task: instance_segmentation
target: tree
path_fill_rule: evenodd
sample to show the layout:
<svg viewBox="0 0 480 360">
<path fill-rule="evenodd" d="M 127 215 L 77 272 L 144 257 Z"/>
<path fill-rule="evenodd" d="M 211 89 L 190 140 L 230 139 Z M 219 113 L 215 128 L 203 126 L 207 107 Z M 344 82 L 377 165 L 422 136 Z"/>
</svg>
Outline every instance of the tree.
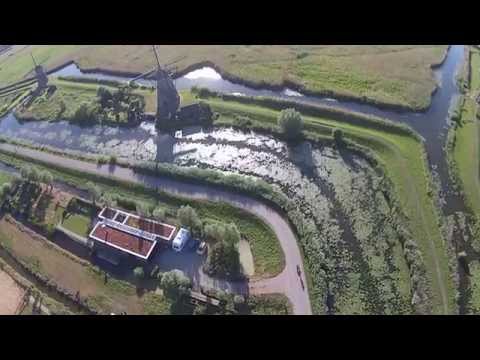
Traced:
<svg viewBox="0 0 480 360">
<path fill-rule="evenodd" d="M 134 276 L 138 279 L 143 279 L 145 275 L 143 267 L 136 267 L 133 272 Z"/>
<path fill-rule="evenodd" d="M 160 284 L 166 296 L 172 299 L 177 300 L 182 296 L 188 293 L 192 286 L 191 281 L 181 270 L 174 269 L 170 271 L 163 274 Z"/>
<path fill-rule="evenodd" d="M 213 224 L 209 224 L 205 225 L 204 230 L 204 234 L 205 240 L 206 240 L 213 243 L 214 242 L 220 241 L 224 238 L 225 232 L 225 228 L 223 224 L 219 223 L 211 223 Z"/>
<path fill-rule="evenodd" d="M 155 208 L 152 214 L 155 219 L 159 221 L 164 221 L 166 217 L 166 213 L 165 208 L 159 206 Z"/>
<path fill-rule="evenodd" d="M 278 119 L 278 125 L 283 133 L 287 139 L 292 140 L 299 138 L 303 129 L 303 120 L 301 114 L 294 109 L 290 108 L 291 109 L 286 109 L 281 111 Z"/>
<path fill-rule="evenodd" d="M 236 245 L 227 242 L 222 240 L 215 243 L 209 251 L 207 261 L 204 268 L 206 273 L 213 276 L 230 279 L 237 279 L 242 276 L 239 252 Z"/>
<path fill-rule="evenodd" d="M 12 189 L 16 188 L 22 183 L 22 179 L 19 175 L 15 174 L 12 179 L 11 181 L 11 185 Z"/>
<path fill-rule="evenodd" d="M 179 208 L 177 212 L 177 216 L 179 220 L 181 225 L 193 232 L 201 228 L 201 221 L 196 211 L 191 206 L 187 205 L 188 206 L 183 206 Z"/>
<path fill-rule="evenodd" d="M 40 177 L 42 182 L 46 185 L 49 192 L 52 192 L 53 188 L 53 183 L 54 179 L 52 174 L 48 171 L 45 170 L 40 173 Z"/>
<path fill-rule="evenodd" d="M 0 186 L 0 203 L 2 203 L 7 197 L 10 194 L 11 190 L 11 184 L 7 183 L 5 183 Z"/>
<path fill-rule="evenodd" d="M 344 141 L 344 135 L 342 130 L 336 128 L 332 130 L 332 135 L 336 145 L 339 146 L 343 145 Z"/>
<path fill-rule="evenodd" d="M 244 296 L 242 295 L 238 295 L 238 294 L 234 296 L 233 301 L 235 305 L 235 308 L 238 309 L 245 305 L 246 301 Z"/>
<path fill-rule="evenodd" d="M 36 182 L 40 179 L 40 175 L 38 169 L 34 167 L 30 166 L 22 166 L 20 170 L 21 177 L 30 183 L 34 183 Z"/>
<path fill-rule="evenodd" d="M 137 214 L 141 217 L 149 217 L 151 214 L 151 210 L 150 205 L 144 202 L 140 202 L 136 203 L 136 210 Z"/>
<path fill-rule="evenodd" d="M 232 223 L 230 224 L 225 225 L 224 237 L 223 239 L 226 243 L 231 245 L 234 246 L 238 245 L 239 242 L 241 237 L 239 232 L 238 229 L 235 224 Z"/>
<path fill-rule="evenodd" d="M 87 182 L 86 187 L 88 192 L 92 199 L 93 204 L 94 206 L 96 205 L 96 201 L 99 199 L 102 194 L 102 192 L 100 188 L 96 185 L 91 182 Z"/>
<path fill-rule="evenodd" d="M 105 207 L 110 208 L 115 207 L 117 204 L 117 200 L 115 196 L 109 193 L 104 193 L 101 199 Z"/>
<path fill-rule="evenodd" d="M 207 305 L 202 304 L 198 304 L 194 309 L 192 315 L 207 315 L 208 313 L 208 309 Z"/>
<path fill-rule="evenodd" d="M 112 98 L 113 97 L 111 92 L 106 88 L 102 86 L 98 88 L 97 93 L 97 97 L 99 98 L 99 102 L 102 108 L 104 108 L 108 107 L 109 102 Z"/>
<path fill-rule="evenodd" d="M 94 110 L 92 106 L 93 105 L 83 102 L 75 112 L 73 115 L 72 120 L 78 122 L 90 122 L 94 120 L 94 115 L 95 117 Z"/>
</svg>

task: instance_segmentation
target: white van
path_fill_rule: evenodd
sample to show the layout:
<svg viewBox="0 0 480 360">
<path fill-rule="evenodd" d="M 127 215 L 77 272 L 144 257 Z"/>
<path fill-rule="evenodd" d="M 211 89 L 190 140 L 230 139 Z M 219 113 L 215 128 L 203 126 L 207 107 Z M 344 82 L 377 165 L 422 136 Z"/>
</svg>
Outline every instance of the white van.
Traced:
<svg viewBox="0 0 480 360">
<path fill-rule="evenodd" d="M 180 252 L 188 242 L 190 239 L 190 231 L 184 228 L 181 228 L 174 239 L 172 243 L 172 249 L 175 251 Z"/>
</svg>

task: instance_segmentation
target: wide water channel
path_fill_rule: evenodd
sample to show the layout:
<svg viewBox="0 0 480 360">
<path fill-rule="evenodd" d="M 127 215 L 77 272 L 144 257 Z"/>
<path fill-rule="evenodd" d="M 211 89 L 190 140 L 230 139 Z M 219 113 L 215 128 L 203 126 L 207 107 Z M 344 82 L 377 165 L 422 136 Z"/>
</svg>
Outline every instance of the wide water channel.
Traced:
<svg viewBox="0 0 480 360">
<path fill-rule="evenodd" d="M 12 113 L 0 120 L 0 135 L 84 153 L 111 154 L 130 159 L 170 162 L 183 166 L 200 166 L 261 177 L 275 184 L 293 199 L 319 231 L 312 248 L 330 261 L 336 272 L 335 283 L 326 285 L 335 296 L 335 304 L 329 310 L 346 313 L 364 312 L 373 313 L 389 313 L 408 312 L 410 293 L 396 284 L 405 272 L 391 248 L 386 245 L 386 239 L 392 235 L 393 227 L 387 224 L 388 208 L 381 192 L 380 180 L 363 159 L 327 148 L 317 148 L 306 142 L 293 149 L 271 137 L 250 132 L 244 133 L 230 129 L 210 130 L 187 128 L 178 136 L 157 133 L 152 123 L 144 122 L 137 128 L 129 129 L 104 126 L 82 127 L 65 122 L 32 122 L 20 123 Z M 456 195 L 450 183 L 444 148 L 449 122 L 449 112 L 459 96 L 455 76 L 464 59 L 464 47 L 459 44 L 450 47 L 444 63 L 434 71 L 439 86 L 432 99 L 432 104 L 426 112 L 418 113 L 388 111 L 360 103 L 304 95 L 287 88 L 281 91 L 254 89 L 225 80 L 211 68 L 198 69 L 176 80 L 176 85 L 179 90 L 200 86 L 213 90 L 238 95 L 277 97 L 305 103 L 320 104 L 377 116 L 409 125 L 423 136 L 431 169 L 438 174 L 444 199 L 444 211 L 446 215 L 463 210 L 462 198 Z M 83 73 L 74 63 L 56 72 L 51 76 L 70 76 L 109 79 L 125 81 L 129 78 L 96 73 Z M 360 292 L 360 300 L 356 305 L 352 300 Z M 151 81 L 145 80 L 144 85 L 152 85 Z M 378 223 L 386 224 L 378 230 Z M 371 206 L 372 198 L 377 206 Z"/>
</svg>

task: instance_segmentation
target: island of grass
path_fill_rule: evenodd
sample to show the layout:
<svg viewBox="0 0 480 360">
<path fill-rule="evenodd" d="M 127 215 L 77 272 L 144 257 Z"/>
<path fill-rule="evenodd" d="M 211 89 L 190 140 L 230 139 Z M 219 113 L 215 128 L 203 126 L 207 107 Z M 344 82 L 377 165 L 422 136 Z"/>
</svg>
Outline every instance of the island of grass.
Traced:
<svg viewBox="0 0 480 360">
<path fill-rule="evenodd" d="M 15 116 L 20 120 L 33 121 L 55 121 L 64 120 L 82 125 L 101 124 L 113 126 L 137 126 L 143 118 L 144 113 L 154 113 L 156 109 L 156 97 L 154 88 L 142 87 L 132 87 L 125 84 L 108 81 L 98 83 L 98 82 L 81 81 L 75 78 L 64 78 L 62 79 L 54 79 L 49 82 L 49 89 L 44 91 L 29 104 L 15 109 Z M 193 103 L 193 97 L 187 92 L 181 95 L 181 106 Z M 5 108 L 12 109 L 14 98 L 5 98 Z"/>
<path fill-rule="evenodd" d="M 174 62 L 178 69 L 178 76 L 190 70 L 205 65 L 214 66 L 226 78 L 254 86 L 271 87 L 277 88 L 285 85 L 310 93 L 354 99 L 382 105 L 418 110 L 427 108 L 436 84 L 430 67 L 442 63 L 447 46 L 400 45 L 362 46 L 283 45 L 269 46 L 226 45 L 161 45 L 160 50 L 163 63 Z M 84 70 L 98 70 L 117 74 L 136 75 L 153 68 L 155 59 L 152 55 L 150 46 L 144 45 L 44 45 L 22 46 L 15 46 L 10 52 L 12 56 L 0 55 L 0 62 L 2 69 L 0 76 L 0 86 L 4 86 L 32 75 L 31 51 L 39 63 L 50 69 L 57 67 L 70 61 L 74 61 Z"/>
<path fill-rule="evenodd" d="M 150 111 L 153 107 L 152 100 L 155 96 L 153 91 L 136 89 L 126 86 L 113 86 L 58 80 L 54 80 L 49 83 L 49 87 L 40 94 L 30 103 L 16 108 L 15 113 L 16 117 L 21 120 L 40 120 L 49 121 L 64 120 L 74 122 L 83 125 L 100 123 L 120 126 L 137 125 L 143 117 L 147 104 Z"/>
</svg>

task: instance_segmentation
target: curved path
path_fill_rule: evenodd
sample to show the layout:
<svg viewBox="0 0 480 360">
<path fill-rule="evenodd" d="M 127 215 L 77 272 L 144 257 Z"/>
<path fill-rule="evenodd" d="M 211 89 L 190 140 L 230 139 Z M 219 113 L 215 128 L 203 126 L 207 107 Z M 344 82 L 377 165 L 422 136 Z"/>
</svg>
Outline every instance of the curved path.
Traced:
<svg viewBox="0 0 480 360">
<path fill-rule="evenodd" d="M 176 195 L 195 199 L 225 202 L 249 212 L 257 216 L 270 226 L 278 238 L 285 256 L 285 268 L 277 277 L 250 283 L 249 289 L 252 294 L 258 294 L 281 293 L 286 295 L 292 304 L 294 314 L 307 315 L 312 313 L 307 287 L 303 291 L 296 268 L 298 264 L 301 269 L 301 275 L 303 282 L 307 286 L 302 258 L 294 233 L 287 221 L 275 210 L 263 203 L 250 197 L 214 188 L 210 186 L 187 183 L 162 177 L 139 174 L 128 168 L 118 166 L 102 165 L 69 158 L 23 147 L 2 143 L 0 149 L 37 159 L 45 162 L 94 174 L 114 177 L 121 180 L 139 183 Z"/>
</svg>

